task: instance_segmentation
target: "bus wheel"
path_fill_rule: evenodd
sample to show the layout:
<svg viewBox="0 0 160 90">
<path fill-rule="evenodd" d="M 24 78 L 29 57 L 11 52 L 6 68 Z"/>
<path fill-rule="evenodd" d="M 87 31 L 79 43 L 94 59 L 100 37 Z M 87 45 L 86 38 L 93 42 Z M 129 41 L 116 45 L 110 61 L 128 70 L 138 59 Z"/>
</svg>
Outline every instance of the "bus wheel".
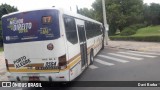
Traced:
<svg viewBox="0 0 160 90">
<path fill-rule="evenodd" d="M 94 56 L 93 49 L 90 53 L 90 64 L 92 65 L 94 60 Z"/>
<path fill-rule="evenodd" d="M 105 49 L 104 48 L 104 43 L 102 43 L 102 47 L 101 50 Z"/>
<path fill-rule="evenodd" d="M 105 49 L 104 48 L 104 40 L 102 40 L 102 46 L 101 50 Z"/>
</svg>

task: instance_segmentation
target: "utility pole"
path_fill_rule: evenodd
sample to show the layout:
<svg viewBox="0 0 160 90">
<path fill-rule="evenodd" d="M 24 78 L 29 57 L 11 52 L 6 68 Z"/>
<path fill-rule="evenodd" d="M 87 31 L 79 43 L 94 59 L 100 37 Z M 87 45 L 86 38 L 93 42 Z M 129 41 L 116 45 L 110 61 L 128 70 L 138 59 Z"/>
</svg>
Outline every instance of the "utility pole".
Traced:
<svg viewBox="0 0 160 90">
<path fill-rule="evenodd" d="M 80 14 L 79 11 L 79 9 L 77 5 L 76 6 L 76 11 L 79 15 Z"/>
<path fill-rule="evenodd" d="M 106 18 L 106 13 L 105 4 L 105 0 L 102 0 L 102 4 L 103 12 L 103 18 L 105 30 L 104 33 L 105 33 L 104 42 L 104 46 L 108 45 L 108 39 L 109 41 L 108 36 L 108 26 Z"/>
</svg>

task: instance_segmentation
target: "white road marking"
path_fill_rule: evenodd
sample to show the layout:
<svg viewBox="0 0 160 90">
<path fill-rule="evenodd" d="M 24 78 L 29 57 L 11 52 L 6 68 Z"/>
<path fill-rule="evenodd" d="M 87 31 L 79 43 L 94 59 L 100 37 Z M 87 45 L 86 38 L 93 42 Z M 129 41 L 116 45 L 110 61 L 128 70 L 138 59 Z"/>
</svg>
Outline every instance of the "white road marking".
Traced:
<svg viewBox="0 0 160 90">
<path fill-rule="evenodd" d="M 133 51 L 128 51 L 131 52 L 136 53 L 145 54 L 156 55 L 160 55 L 160 54 L 151 52 L 145 52 Z"/>
<path fill-rule="evenodd" d="M 95 59 L 94 61 L 104 65 L 110 66 L 115 65 L 115 64 L 104 61 L 99 59 Z"/>
<path fill-rule="evenodd" d="M 124 60 L 112 57 L 104 55 L 97 55 L 100 57 L 106 58 L 112 60 L 123 63 L 125 63 L 130 62 L 125 60 Z"/>
<path fill-rule="evenodd" d="M 130 55 L 139 56 L 144 57 L 155 58 L 156 56 L 147 55 L 141 54 L 132 53 L 128 52 L 117 52 L 120 53 Z"/>
<path fill-rule="evenodd" d="M 22 88 L 17 88 L 19 89 L 14 89 L 17 90 L 22 90 Z"/>
<path fill-rule="evenodd" d="M 98 67 L 94 65 L 90 65 L 89 67 L 90 69 L 94 69 L 98 68 Z"/>
<path fill-rule="evenodd" d="M 144 58 L 140 58 L 128 56 L 119 54 L 111 53 L 107 53 L 110 55 L 122 57 L 135 60 L 142 60 Z"/>
</svg>

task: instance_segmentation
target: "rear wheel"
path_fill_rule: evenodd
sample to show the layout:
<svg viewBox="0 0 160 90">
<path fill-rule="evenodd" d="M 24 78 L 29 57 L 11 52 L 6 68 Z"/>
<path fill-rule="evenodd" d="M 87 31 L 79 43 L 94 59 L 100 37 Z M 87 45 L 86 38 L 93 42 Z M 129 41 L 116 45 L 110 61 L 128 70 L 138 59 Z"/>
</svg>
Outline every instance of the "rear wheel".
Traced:
<svg viewBox="0 0 160 90">
<path fill-rule="evenodd" d="M 104 37 L 102 41 L 102 46 L 101 50 L 105 49 L 104 48 Z"/>
<path fill-rule="evenodd" d="M 90 53 L 90 64 L 93 64 L 94 60 L 94 56 L 93 49 Z"/>
<path fill-rule="evenodd" d="M 101 50 L 105 49 L 104 48 L 104 43 L 102 43 L 102 47 Z"/>
</svg>

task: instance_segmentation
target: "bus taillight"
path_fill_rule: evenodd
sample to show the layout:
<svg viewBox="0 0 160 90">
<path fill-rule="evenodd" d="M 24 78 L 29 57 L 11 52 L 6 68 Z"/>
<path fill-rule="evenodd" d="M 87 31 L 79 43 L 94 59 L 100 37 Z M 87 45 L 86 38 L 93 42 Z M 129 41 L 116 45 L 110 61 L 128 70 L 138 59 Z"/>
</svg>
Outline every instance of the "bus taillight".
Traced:
<svg viewBox="0 0 160 90">
<path fill-rule="evenodd" d="M 61 69 L 65 69 L 67 66 L 66 55 L 62 55 L 64 56 L 59 57 L 59 65 Z"/>
<path fill-rule="evenodd" d="M 9 60 L 5 59 L 6 67 L 7 70 L 9 70 L 8 61 Z"/>
</svg>

